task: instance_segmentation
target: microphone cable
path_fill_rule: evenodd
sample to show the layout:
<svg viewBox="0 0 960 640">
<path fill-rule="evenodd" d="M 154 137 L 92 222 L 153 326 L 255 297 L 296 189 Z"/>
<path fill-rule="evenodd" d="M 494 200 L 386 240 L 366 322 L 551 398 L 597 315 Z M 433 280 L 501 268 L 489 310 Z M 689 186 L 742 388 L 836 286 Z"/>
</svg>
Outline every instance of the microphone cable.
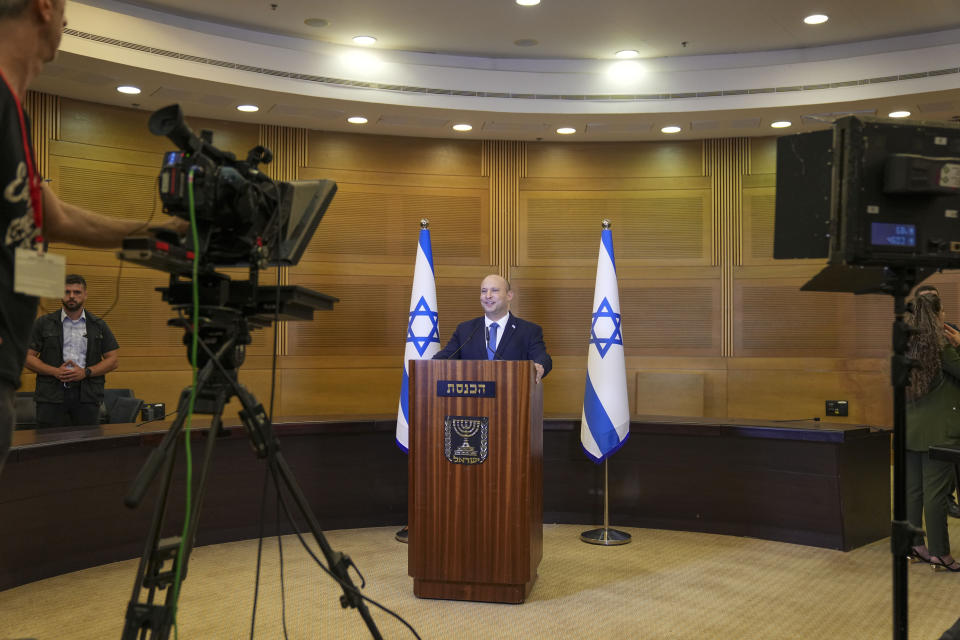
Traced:
<svg viewBox="0 0 960 640">
<path fill-rule="evenodd" d="M 462 343 L 455 351 L 444 359 L 451 359 L 465 347 L 473 338 L 479 329 L 481 325 L 478 325 L 473 331 L 470 335 L 467 340 Z"/>
</svg>

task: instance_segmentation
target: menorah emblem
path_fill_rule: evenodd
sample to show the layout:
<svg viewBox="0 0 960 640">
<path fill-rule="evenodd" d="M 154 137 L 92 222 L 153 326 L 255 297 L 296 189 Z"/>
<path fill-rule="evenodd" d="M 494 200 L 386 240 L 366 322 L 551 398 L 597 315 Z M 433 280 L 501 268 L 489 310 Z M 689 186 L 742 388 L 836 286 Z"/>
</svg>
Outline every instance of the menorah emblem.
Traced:
<svg viewBox="0 0 960 640">
<path fill-rule="evenodd" d="M 488 417 L 446 416 L 444 421 L 445 441 L 445 455 L 450 462 L 461 464 L 478 464 L 486 460 L 488 449 Z M 460 440 L 460 444 L 454 449 L 454 440 Z"/>
</svg>

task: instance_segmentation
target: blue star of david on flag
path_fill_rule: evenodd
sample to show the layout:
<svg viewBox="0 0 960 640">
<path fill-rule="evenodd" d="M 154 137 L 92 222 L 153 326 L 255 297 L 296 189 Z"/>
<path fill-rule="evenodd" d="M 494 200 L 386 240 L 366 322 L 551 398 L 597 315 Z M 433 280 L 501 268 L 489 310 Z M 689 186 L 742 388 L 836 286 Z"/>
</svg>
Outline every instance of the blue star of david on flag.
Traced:
<svg viewBox="0 0 960 640">
<path fill-rule="evenodd" d="M 621 315 L 613 311 L 613 308 L 605 296 L 592 317 L 591 336 L 590 342 L 595 345 L 602 359 L 611 347 L 616 344 L 623 345 L 621 329 Z M 604 318 L 609 318 L 610 322 L 603 322 L 601 325 L 602 329 L 608 326 L 612 328 L 608 337 L 604 338 L 599 337 L 596 332 L 598 321 Z"/>
<path fill-rule="evenodd" d="M 407 342 L 412 343 L 422 358 L 430 343 L 435 342 L 439 344 L 438 312 L 431 310 L 425 298 L 421 296 L 415 307 L 409 314 Z"/>
</svg>

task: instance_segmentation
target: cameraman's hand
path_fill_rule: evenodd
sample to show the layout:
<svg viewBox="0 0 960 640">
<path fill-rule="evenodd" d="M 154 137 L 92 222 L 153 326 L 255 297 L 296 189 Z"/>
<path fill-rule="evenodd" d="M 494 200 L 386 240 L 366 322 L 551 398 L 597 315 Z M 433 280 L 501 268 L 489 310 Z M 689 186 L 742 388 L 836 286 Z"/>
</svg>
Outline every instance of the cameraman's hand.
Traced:
<svg viewBox="0 0 960 640">
<path fill-rule="evenodd" d="M 190 225 L 189 221 L 176 217 L 172 217 L 163 223 L 155 226 L 158 228 L 177 233 L 177 235 L 182 236 L 186 235 L 190 230 Z"/>
<path fill-rule="evenodd" d="M 958 331 L 948 324 L 944 324 L 944 334 L 947 339 L 952 346 L 956 347 L 960 347 L 960 331 Z"/>
</svg>

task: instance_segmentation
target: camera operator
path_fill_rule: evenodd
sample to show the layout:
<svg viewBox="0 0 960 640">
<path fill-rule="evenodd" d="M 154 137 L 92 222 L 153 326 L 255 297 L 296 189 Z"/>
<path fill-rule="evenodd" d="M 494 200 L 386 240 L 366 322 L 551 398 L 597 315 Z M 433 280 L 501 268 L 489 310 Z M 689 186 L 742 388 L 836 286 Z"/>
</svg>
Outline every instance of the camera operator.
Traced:
<svg viewBox="0 0 960 640">
<path fill-rule="evenodd" d="M 926 519 L 927 544 L 913 545 L 909 555 L 914 560 L 928 563 L 937 568 L 960 573 L 960 564 L 951 556 L 947 519 L 947 497 L 953 489 L 953 465 L 930 458 L 929 447 L 947 442 L 960 442 L 960 415 L 956 407 L 960 391 L 960 354 L 956 351 L 960 343 L 960 332 L 944 323 L 942 305 L 939 295 L 928 291 L 916 296 L 909 322 L 916 332 L 910 339 L 907 355 L 919 363 L 911 371 L 907 392 L 906 457 L 907 515 L 911 524 L 920 529 Z"/>
<path fill-rule="evenodd" d="M 15 266 L 18 252 L 29 252 L 40 244 L 39 239 L 103 248 L 119 246 L 123 237 L 142 229 L 144 224 L 101 216 L 61 201 L 38 174 L 30 141 L 29 118 L 21 107 L 29 85 L 46 63 L 54 59 L 66 24 L 65 11 L 66 0 L 0 0 L 0 148 L 0 230 L 4 237 L 0 251 L 0 472 L 10 447 L 15 416 L 14 400 L 37 307 L 37 297 L 27 292 L 14 292 Z M 185 229 L 185 222 L 172 218 L 164 226 L 179 231 Z"/>
<path fill-rule="evenodd" d="M 948 515 L 955 518 L 960 518 L 960 506 L 954 493 L 951 493 L 948 497 Z M 926 294 L 940 295 L 939 290 L 934 285 L 921 285 L 914 290 L 914 297 Z M 954 492 L 960 492 L 960 466 L 954 464 Z M 959 329 L 955 323 L 947 322 L 946 324 L 955 329 Z"/>
</svg>

